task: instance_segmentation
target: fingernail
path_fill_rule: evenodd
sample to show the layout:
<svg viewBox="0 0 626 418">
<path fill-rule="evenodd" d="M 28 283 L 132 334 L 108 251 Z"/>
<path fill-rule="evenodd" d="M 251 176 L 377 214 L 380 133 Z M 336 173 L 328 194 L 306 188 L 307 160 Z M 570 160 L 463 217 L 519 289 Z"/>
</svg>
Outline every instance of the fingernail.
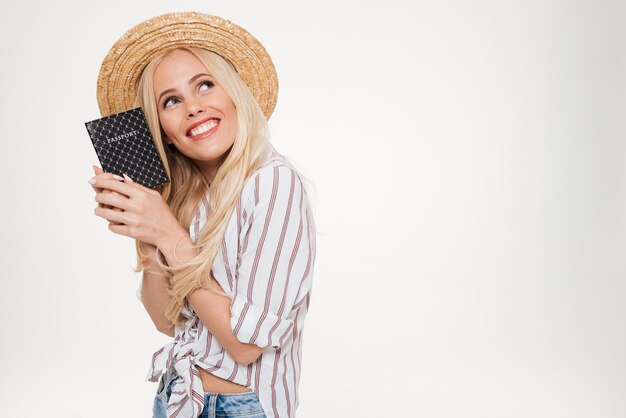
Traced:
<svg viewBox="0 0 626 418">
<path fill-rule="evenodd" d="M 117 179 L 118 180 L 123 181 L 124 179 L 124 178 L 118 175 L 113 174 L 113 178 Z"/>
<path fill-rule="evenodd" d="M 89 180 L 88 181 L 89 184 L 94 184 L 96 182 L 95 178 L 96 177 L 92 178 Z"/>
<path fill-rule="evenodd" d="M 131 178 L 124 173 L 125 174 L 123 174 L 126 179 L 127 180 L 132 183 L 134 182 Z"/>
</svg>

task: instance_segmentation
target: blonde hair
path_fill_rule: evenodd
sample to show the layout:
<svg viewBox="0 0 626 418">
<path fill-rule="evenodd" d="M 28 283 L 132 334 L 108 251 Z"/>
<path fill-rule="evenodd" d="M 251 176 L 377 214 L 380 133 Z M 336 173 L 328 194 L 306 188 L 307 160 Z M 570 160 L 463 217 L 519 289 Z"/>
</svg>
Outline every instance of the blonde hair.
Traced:
<svg viewBox="0 0 626 418">
<path fill-rule="evenodd" d="M 197 288 L 202 287 L 221 295 L 225 295 L 221 288 L 216 288 L 210 283 L 211 268 L 221 246 L 228 222 L 247 179 L 268 160 L 279 155 L 269 141 L 267 121 L 261 109 L 249 90 L 230 63 L 219 55 L 210 51 L 193 47 L 179 47 L 197 56 L 234 103 L 237 115 L 237 133 L 233 146 L 210 184 L 192 160 L 181 153 L 172 145 L 164 144 L 153 87 L 154 70 L 173 49 L 159 54 L 147 65 L 138 81 L 137 105 L 143 108 L 157 148 L 171 181 L 157 188 L 182 226 L 188 229 L 198 205 L 208 190 L 210 215 L 195 244 L 200 253 L 190 261 L 175 268 L 169 267 L 156 258 L 158 263 L 169 279 L 171 300 L 165 311 L 166 318 L 177 325 L 182 325 L 185 319 L 181 312 L 186 296 Z M 146 257 L 141 250 L 140 242 L 136 240 L 137 264 L 135 272 L 141 271 Z"/>
</svg>

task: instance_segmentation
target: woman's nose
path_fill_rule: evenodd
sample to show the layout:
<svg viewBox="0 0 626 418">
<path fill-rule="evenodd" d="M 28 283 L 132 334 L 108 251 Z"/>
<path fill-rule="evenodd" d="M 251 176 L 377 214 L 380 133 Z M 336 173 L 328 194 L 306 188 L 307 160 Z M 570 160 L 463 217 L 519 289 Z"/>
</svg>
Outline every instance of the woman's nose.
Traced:
<svg viewBox="0 0 626 418">
<path fill-rule="evenodd" d="M 188 113 L 188 117 L 192 117 L 199 113 L 202 113 L 204 110 L 204 106 L 203 108 L 202 104 L 197 101 L 188 101 L 188 107 L 187 109 Z"/>
</svg>

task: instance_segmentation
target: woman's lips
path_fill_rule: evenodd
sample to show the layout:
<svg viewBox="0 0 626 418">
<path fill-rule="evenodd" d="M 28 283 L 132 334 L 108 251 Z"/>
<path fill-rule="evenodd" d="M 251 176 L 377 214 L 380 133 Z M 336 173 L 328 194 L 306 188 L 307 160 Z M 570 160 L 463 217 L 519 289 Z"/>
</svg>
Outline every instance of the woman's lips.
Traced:
<svg viewBox="0 0 626 418">
<path fill-rule="evenodd" d="M 220 120 L 215 118 L 211 118 L 196 125 L 189 130 L 187 135 L 191 140 L 196 141 L 204 139 L 212 135 L 219 127 Z"/>
</svg>

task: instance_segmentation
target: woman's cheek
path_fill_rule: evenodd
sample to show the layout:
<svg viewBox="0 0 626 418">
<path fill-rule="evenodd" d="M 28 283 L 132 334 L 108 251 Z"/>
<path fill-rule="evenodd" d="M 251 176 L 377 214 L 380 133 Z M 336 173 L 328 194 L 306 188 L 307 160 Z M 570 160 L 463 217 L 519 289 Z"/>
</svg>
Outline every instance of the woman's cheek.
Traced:
<svg viewBox="0 0 626 418">
<path fill-rule="evenodd" d="M 160 120 L 163 130 L 168 138 L 172 138 L 175 134 L 175 130 L 173 129 L 172 122 L 170 118 L 165 117 Z"/>
</svg>

